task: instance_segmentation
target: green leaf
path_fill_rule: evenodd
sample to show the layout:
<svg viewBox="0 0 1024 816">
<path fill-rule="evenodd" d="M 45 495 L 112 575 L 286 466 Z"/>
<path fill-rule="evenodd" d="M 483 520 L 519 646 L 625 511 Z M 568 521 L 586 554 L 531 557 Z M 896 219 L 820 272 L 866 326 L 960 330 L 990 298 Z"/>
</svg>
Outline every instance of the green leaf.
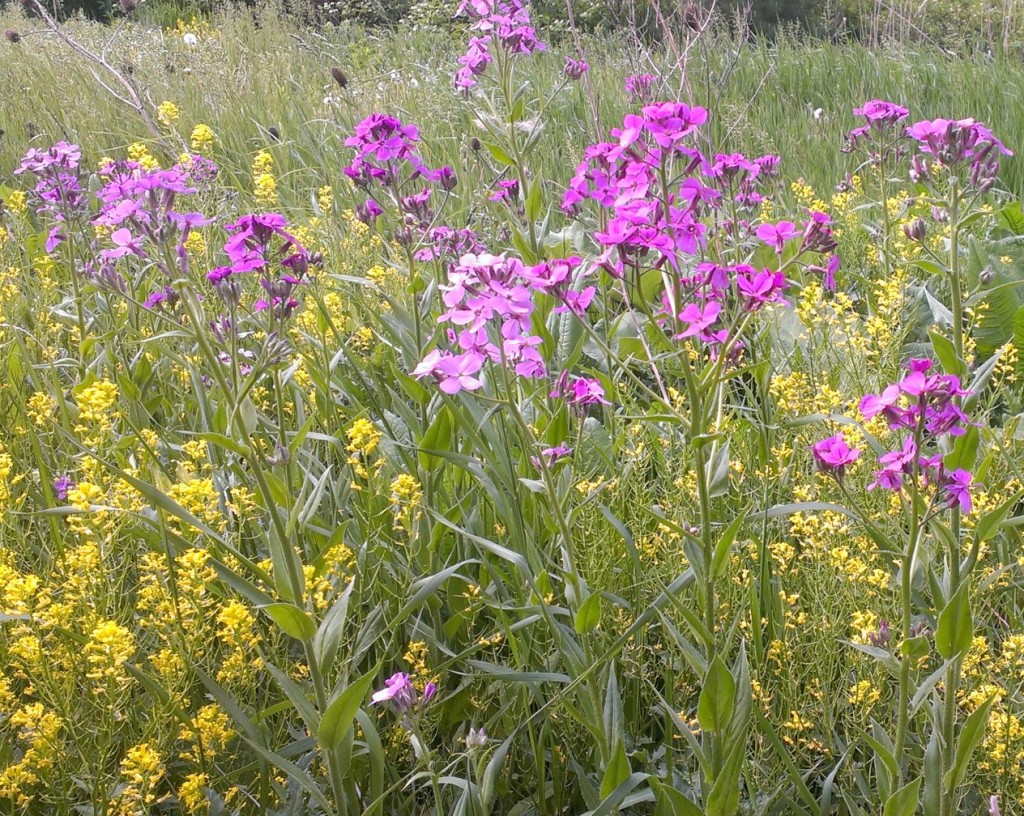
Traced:
<svg viewBox="0 0 1024 816">
<path fill-rule="evenodd" d="M 359 678 L 346 688 L 328 707 L 322 716 L 318 736 L 319 742 L 325 751 L 332 751 L 340 744 L 367 696 L 379 668 L 376 667 Z"/>
<path fill-rule="evenodd" d="M 936 649 L 944 659 L 949 660 L 956 656 L 966 654 L 970 648 L 973 636 L 973 622 L 967 584 L 965 583 L 956 592 L 939 615 L 935 638 Z"/>
<path fill-rule="evenodd" d="M 592 593 L 580 606 L 575 616 L 574 625 L 575 631 L 580 634 L 584 634 L 594 629 L 599 625 L 601 614 L 601 607 L 600 605 L 601 597 L 599 593 Z"/>
<path fill-rule="evenodd" d="M 945 372 L 959 376 L 965 375 L 964 366 L 957 356 L 953 342 L 935 329 L 928 332 L 932 342 L 932 346 Z"/>
<path fill-rule="evenodd" d="M 728 727 L 733 712 L 736 686 L 734 678 L 720 655 L 716 655 L 706 673 L 698 704 L 698 719 L 701 729 L 707 732 L 719 732 Z"/>
<path fill-rule="evenodd" d="M 978 428 L 972 425 L 968 427 L 967 432 L 957 438 L 952 450 L 944 459 L 945 468 L 950 471 L 958 469 L 973 470 L 980 444 L 980 434 Z"/>
<path fill-rule="evenodd" d="M 746 512 L 741 512 L 723 533 L 714 550 L 710 572 L 713 578 L 717 579 L 722 577 L 728 564 L 733 545 L 746 516 Z"/>
<path fill-rule="evenodd" d="M 419 446 L 418 460 L 421 467 L 427 470 L 433 470 L 439 467 L 444 461 L 441 457 L 427 453 L 426 451 L 446 451 L 450 449 L 453 435 L 453 421 L 450 409 L 444 405 L 434 418 L 424 435 Z"/>
<path fill-rule="evenodd" d="M 489 142 L 483 142 L 485 147 L 495 160 L 507 166 L 514 166 L 515 162 L 504 149 L 497 145 Z"/>
<path fill-rule="evenodd" d="M 657 804 L 655 816 L 704 816 L 703 811 L 680 792 L 659 780 L 652 780 L 650 784 L 655 793 Z"/>
<path fill-rule="evenodd" d="M 735 741 L 730 750 L 729 755 L 721 771 L 715 781 L 706 803 L 706 816 L 734 816 L 738 809 L 740 793 L 739 780 L 743 761 L 746 755 L 746 741 L 741 739 Z"/>
<path fill-rule="evenodd" d="M 887 801 L 884 808 L 883 816 L 913 816 L 917 808 L 919 793 L 922 782 L 922 778 L 917 778 L 894 793 Z"/>
<path fill-rule="evenodd" d="M 286 634 L 298 640 L 306 641 L 312 639 L 316 634 L 317 628 L 313 620 L 305 611 L 290 603 L 274 603 L 261 607 Z"/>
<path fill-rule="evenodd" d="M 956 747 L 954 765 L 944 776 L 943 783 L 947 796 L 953 796 L 965 777 L 972 755 L 984 736 L 988 720 L 989 711 L 995 699 L 991 696 L 969 716 L 959 732 Z"/>
<path fill-rule="evenodd" d="M 709 486 L 709 498 L 716 498 L 726 495 L 729 490 L 730 475 L 729 460 L 730 447 L 727 442 L 716 450 L 710 461 L 710 471 L 712 475 Z"/>
<path fill-rule="evenodd" d="M 525 205 L 525 213 L 527 218 L 531 221 L 537 221 L 540 217 L 543 202 L 542 195 L 542 187 L 539 179 L 534 178 L 531 183 L 528 196 Z"/>
<path fill-rule="evenodd" d="M 630 763 L 626 754 L 623 741 L 619 740 L 611 759 L 606 767 L 601 786 L 601 798 L 605 799 L 613 793 L 615 789 L 629 778 L 631 773 Z"/>
</svg>

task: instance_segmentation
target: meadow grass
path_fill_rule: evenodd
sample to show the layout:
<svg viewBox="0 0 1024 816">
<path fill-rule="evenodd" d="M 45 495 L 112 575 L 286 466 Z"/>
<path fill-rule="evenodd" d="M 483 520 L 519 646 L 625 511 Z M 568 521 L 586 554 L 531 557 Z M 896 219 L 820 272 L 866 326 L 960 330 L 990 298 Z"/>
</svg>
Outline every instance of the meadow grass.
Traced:
<svg viewBox="0 0 1024 816">
<path fill-rule="evenodd" d="M 1019 813 L 1024 794 L 1024 616 L 1021 591 L 1024 300 L 1022 168 L 1006 157 L 995 189 L 936 165 L 911 184 L 904 154 L 888 153 L 888 171 L 840 150 L 857 106 L 876 96 L 907 104 L 914 118 L 976 116 L 1010 147 L 1024 149 L 1024 117 L 1015 98 L 1024 67 L 1010 61 L 782 40 L 741 44 L 716 34 L 690 44 L 684 65 L 621 38 L 584 40 L 585 81 L 562 83 L 563 45 L 491 68 L 505 82 L 464 99 L 450 87 L 465 35 L 433 31 L 306 30 L 268 8 L 185 22 L 179 30 L 69 22 L 66 31 L 130 76 L 162 123 L 158 137 L 99 85 L 95 66 L 9 10 L 0 24 L 26 36 L 0 50 L 0 367 L 0 808 L 3 812 L 503 814 L 869 814 Z M 601 242 L 619 203 L 566 214 L 557 206 L 584 150 L 635 111 L 622 80 L 643 71 L 662 76 L 657 95 L 707 107 L 709 121 L 692 136 L 703 150 L 781 155 L 780 184 L 703 214 L 710 232 L 673 267 L 646 259 L 619 272 Z M 448 394 L 449 373 L 414 374 L 447 346 L 454 302 L 470 310 L 452 282 L 477 262 L 526 294 L 545 371 L 507 366 L 505 344 Z M 366 218 L 366 192 L 345 177 L 357 124 L 379 110 L 418 125 L 424 165 L 455 169 L 454 191 L 416 168 L 401 191 L 431 189 L 433 211 L 377 193 L 387 212 Z M 183 235 L 149 198 L 152 222 L 111 216 L 117 165 L 129 155 L 131 177 L 195 172 L 174 206 L 213 219 Z M 34 198 L 32 173 L 13 175 L 27 149 L 77 143 L 89 211 L 64 213 Z M 690 331 L 664 304 L 687 293 L 696 256 L 728 270 L 728 294 L 689 294 L 699 312 L 713 302 L 729 320 L 725 339 Z M 417 256 L 441 219 L 481 241 L 466 258 Z M 261 228 L 264 272 L 234 275 L 229 233 Z M 531 282 L 517 257 L 538 277 L 567 257 L 576 296 L 595 283 L 591 307 L 568 308 L 569 292 Z M 875 472 L 909 440 L 943 462 L 911 465 L 891 491 Z M 969 413 L 941 430 L 885 418 L 913 406 Z M 839 433 L 859 453 L 838 466 L 810 447 Z M 802 245 L 809 211 L 828 213 L 830 227 L 817 250 Z M 860 401 L 899 381 L 905 398 L 874 414 Z M 943 375 L 922 385 L 908 375 L 908 359 L 928 357 Z M 948 478 L 971 470 L 975 480 L 965 504 Z M 666 158 L 663 189 L 687 173 Z M 515 176 L 523 200 L 498 195 Z M 823 264 L 841 259 L 834 292 Z"/>
</svg>

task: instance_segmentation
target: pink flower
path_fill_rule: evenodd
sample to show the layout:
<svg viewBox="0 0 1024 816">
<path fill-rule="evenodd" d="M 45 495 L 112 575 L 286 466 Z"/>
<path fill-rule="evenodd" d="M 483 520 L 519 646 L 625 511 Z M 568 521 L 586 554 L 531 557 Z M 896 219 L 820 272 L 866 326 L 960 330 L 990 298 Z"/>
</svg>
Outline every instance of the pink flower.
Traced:
<svg viewBox="0 0 1024 816">
<path fill-rule="evenodd" d="M 674 336 L 674 340 L 699 335 L 716 321 L 722 309 L 721 304 L 716 301 L 711 301 L 702 306 L 696 303 L 687 304 L 678 315 L 678 321 L 689 324 L 684 330 Z"/>
<path fill-rule="evenodd" d="M 401 713 L 407 711 L 416 701 L 418 696 L 415 688 L 411 682 L 409 675 L 404 673 L 396 673 L 385 681 L 385 687 L 372 695 L 371 700 L 373 704 L 390 703 Z"/>
<path fill-rule="evenodd" d="M 737 267 L 737 273 L 736 282 L 739 293 L 744 302 L 744 308 L 748 311 L 758 311 L 764 304 L 785 302 L 781 294 L 787 283 L 784 274 L 780 272 L 775 272 L 765 269 L 759 272 L 750 267 Z"/>
<path fill-rule="evenodd" d="M 756 237 L 768 245 L 774 247 L 777 253 L 782 254 L 785 242 L 798 236 L 800 232 L 794 223 L 789 221 L 781 221 L 776 224 L 763 224 L 756 229 Z"/>
<path fill-rule="evenodd" d="M 811 446 L 811 450 L 818 467 L 821 472 L 840 478 L 844 475 L 846 468 L 860 457 L 861 450 L 849 447 L 844 438 L 843 433 L 831 437 L 820 441 Z"/>
</svg>

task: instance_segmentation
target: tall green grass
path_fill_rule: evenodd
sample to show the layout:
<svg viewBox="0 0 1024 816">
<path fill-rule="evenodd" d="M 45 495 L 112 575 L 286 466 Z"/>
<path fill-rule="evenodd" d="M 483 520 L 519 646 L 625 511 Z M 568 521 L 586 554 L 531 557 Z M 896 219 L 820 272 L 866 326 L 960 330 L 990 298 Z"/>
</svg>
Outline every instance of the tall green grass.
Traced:
<svg viewBox="0 0 1024 816">
<path fill-rule="evenodd" d="M 308 175 L 328 181 L 338 173 L 340 141 L 355 121 L 373 110 L 390 110 L 419 125 L 437 152 L 434 161 L 464 165 L 470 137 L 478 132 L 449 81 L 462 38 L 437 31 L 400 29 L 388 34 L 348 27 L 314 31 L 300 30 L 272 7 L 251 13 L 239 10 L 213 20 L 220 35 L 190 48 L 178 36 L 131 23 L 113 29 L 78 20 L 68 29 L 127 73 L 153 104 L 170 99 L 182 108 L 181 135 L 200 121 L 212 127 L 220 139 L 227 171 L 245 173 L 244 157 L 273 140 L 271 126 L 280 134 L 290 171 L 303 176 L 302 190 L 309 189 Z M 583 40 L 584 55 L 593 67 L 588 79 L 595 106 L 588 103 L 583 86 L 559 98 L 549 117 L 541 171 L 554 184 L 565 182 L 585 145 L 597 137 L 592 110 L 598 110 L 602 134 L 634 105 L 622 89 L 623 74 L 648 71 L 663 76 L 662 97 L 677 96 L 711 108 L 710 139 L 718 149 L 781 154 L 786 178 L 803 178 L 817 189 L 828 189 L 850 168 L 838 135 L 854 124 L 850 109 L 868 98 L 881 97 L 905 103 L 916 117 L 973 117 L 988 123 L 1012 147 L 1024 147 L 1024 64 L 1012 58 L 950 57 L 936 50 L 902 48 L 886 51 L 785 39 L 773 43 L 743 43 L 719 36 L 691 46 L 682 65 L 665 53 L 641 52 L 625 38 Z M 10 168 L 28 146 L 64 138 L 78 142 L 89 153 L 113 151 L 136 140 L 143 130 L 139 118 L 98 86 L 91 65 L 32 23 L 9 11 L 0 17 L 0 27 L 23 33 L 20 44 L 4 43 L 0 63 L 0 164 Z M 575 49 L 555 46 L 530 65 L 540 83 L 557 84 L 563 55 Z M 1009 162 L 1002 179 L 1013 194 L 1024 193 L 1024 167 Z M 350 78 L 347 89 L 338 88 L 329 73 L 337 65 Z M 168 136 L 163 150 L 173 155 L 182 145 Z"/>
</svg>

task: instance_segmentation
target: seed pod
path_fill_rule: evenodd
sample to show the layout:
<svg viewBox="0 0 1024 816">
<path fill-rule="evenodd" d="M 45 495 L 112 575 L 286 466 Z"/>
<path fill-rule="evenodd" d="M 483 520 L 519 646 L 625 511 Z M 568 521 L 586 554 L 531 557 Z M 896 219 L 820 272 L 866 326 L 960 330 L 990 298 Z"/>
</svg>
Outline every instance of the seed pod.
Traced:
<svg viewBox="0 0 1024 816">
<path fill-rule="evenodd" d="M 470 142 L 470 147 L 474 152 L 478 152 L 482 147 L 482 145 L 480 141 L 477 137 L 473 137 Z"/>
<path fill-rule="evenodd" d="M 348 80 L 346 74 L 338 67 L 336 66 L 331 68 L 330 72 L 333 79 L 342 89 L 346 88 L 348 84 Z"/>
<path fill-rule="evenodd" d="M 16 44 L 20 42 L 22 38 L 19 32 L 9 29 L 4 31 L 4 37 L 9 43 Z"/>
</svg>

